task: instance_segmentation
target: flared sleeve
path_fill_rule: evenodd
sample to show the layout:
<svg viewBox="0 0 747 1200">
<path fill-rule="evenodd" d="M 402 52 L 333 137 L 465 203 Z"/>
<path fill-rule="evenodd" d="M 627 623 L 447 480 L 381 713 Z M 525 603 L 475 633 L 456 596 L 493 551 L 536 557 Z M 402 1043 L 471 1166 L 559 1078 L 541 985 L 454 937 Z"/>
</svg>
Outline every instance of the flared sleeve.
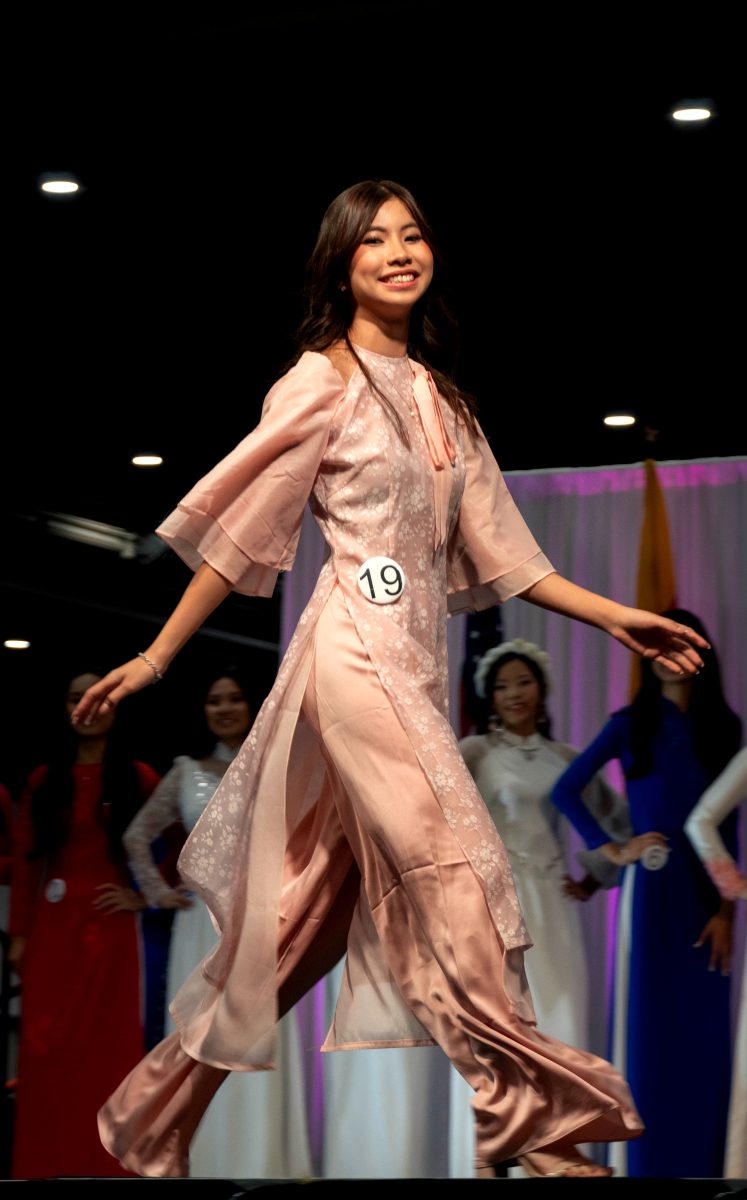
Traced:
<svg viewBox="0 0 747 1200">
<path fill-rule="evenodd" d="M 747 747 L 743 747 L 705 791 L 685 822 L 685 832 L 722 897 L 729 900 L 747 899 L 747 880 L 740 870 L 736 860 L 727 847 L 719 827 L 741 803 L 747 802 Z"/>
<path fill-rule="evenodd" d="M 230 582 L 235 590 L 248 595 L 271 596 L 279 571 L 289 570 L 294 560 L 305 506 L 329 440 L 332 417 L 347 388 L 342 378 L 326 356 L 307 351 L 289 372 L 278 381 L 266 396 L 259 425 L 195 486 L 155 531 L 195 571 L 204 561 Z"/>
<path fill-rule="evenodd" d="M 448 546 L 448 607 L 451 614 L 467 611 L 479 611 L 516 596 L 555 570 L 540 549 L 511 497 L 499 467 L 479 426 L 476 436 L 464 428 L 465 484 L 457 521 Z"/>
</svg>

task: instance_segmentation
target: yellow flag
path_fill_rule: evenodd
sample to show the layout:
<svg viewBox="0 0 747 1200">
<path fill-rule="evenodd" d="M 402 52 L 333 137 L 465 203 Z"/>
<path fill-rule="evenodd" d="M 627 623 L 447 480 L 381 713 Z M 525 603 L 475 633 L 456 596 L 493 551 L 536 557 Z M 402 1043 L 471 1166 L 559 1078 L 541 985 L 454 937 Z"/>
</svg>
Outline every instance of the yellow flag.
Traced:
<svg viewBox="0 0 747 1200">
<path fill-rule="evenodd" d="M 636 606 L 659 614 L 675 606 L 676 596 L 674 566 L 672 557 L 665 499 L 659 481 L 654 460 L 649 459 L 644 463 L 645 477 L 644 507 L 639 552 L 636 601 Z M 632 665 L 631 676 L 631 697 L 635 695 L 640 684 L 640 659 L 635 655 Z"/>
</svg>

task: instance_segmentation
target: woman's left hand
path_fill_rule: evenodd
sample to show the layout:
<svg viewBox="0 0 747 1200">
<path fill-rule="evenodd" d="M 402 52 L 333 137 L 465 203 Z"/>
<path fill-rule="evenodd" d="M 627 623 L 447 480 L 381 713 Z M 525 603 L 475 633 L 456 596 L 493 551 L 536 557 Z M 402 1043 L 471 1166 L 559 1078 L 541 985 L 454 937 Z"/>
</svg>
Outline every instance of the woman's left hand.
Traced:
<svg viewBox="0 0 747 1200">
<path fill-rule="evenodd" d="M 733 920 L 722 912 L 719 912 L 709 920 L 694 945 L 697 949 L 710 939 L 710 953 L 708 971 L 720 970 L 722 975 L 729 975 L 731 970 Z"/>
<path fill-rule="evenodd" d="M 605 843 L 597 848 L 605 858 L 617 866 L 626 866 L 640 861 L 645 851 L 654 846 L 666 847 L 668 839 L 661 833 L 654 831 L 650 831 L 646 833 L 632 836 L 627 842 L 621 843 L 613 842 Z"/>
<path fill-rule="evenodd" d="M 144 897 L 131 888 L 113 883 L 106 883 L 99 886 L 95 889 L 99 894 L 93 902 L 93 907 L 100 911 L 107 913 L 143 911 L 147 906 Z"/>
<path fill-rule="evenodd" d="M 608 632 L 628 648 L 648 659 L 653 659 L 678 676 L 696 674 L 704 664 L 697 650 L 710 649 L 710 644 L 691 628 L 667 618 L 641 609 L 619 606 L 618 616 L 608 627 Z"/>
<path fill-rule="evenodd" d="M 580 902 L 584 902 L 588 901 L 593 893 L 598 889 L 599 885 L 595 879 L 591 876 L 587 875 L 581 880 L 577 880 L 568 874 L 564 874 L 563 878 L 562 891 L 565 896 L 569 898 Z"/>
<path fill-rule="evenodd" d="M 649 659 L 654 659 L 677 676 L 692 676 L 704 665 L 698 651 L 710 649 L 710 644 L 690 627 L 646 610 L 626 606 L 577 585 L 553 571 L 518 595 L 539 606 L 584 622 L 604 630 L 629 649 Z"/>
</svg>

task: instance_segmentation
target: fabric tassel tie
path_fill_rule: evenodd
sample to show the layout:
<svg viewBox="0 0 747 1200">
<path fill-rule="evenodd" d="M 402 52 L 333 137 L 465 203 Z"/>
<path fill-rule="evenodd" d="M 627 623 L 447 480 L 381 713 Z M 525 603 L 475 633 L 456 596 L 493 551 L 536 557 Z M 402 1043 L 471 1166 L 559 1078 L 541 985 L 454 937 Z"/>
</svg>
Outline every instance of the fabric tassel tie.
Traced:
<svg viewBox="0 0 747 1200">
<path fill-rule="evenodd" d="M 446 540 L 448 529 L 449 505 L 452 487 L 452 471 L 448 469 L 456 464 L 456 448 L 446 429 L 435 384 L 429 372 L 415 364 L 415 376 L 413 382 L 413 393 L 433 468 L 435 526 L 434 531 L 434 551 L 438 551 Z"/>
</svg>

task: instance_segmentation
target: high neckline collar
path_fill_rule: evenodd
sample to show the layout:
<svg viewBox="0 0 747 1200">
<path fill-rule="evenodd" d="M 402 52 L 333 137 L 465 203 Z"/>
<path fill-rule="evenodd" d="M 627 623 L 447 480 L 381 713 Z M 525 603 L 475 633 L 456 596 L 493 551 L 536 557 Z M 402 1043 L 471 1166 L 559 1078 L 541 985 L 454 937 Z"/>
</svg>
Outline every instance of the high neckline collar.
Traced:
<svg viewBox="0 0 747 1200">
<path fill-rule="evenodd" d="M 408 358 L 407 353 L 395 356 L 391 355 L 385 355 L 363 347 L 351 341 L 351 344 L 356 352 L 364 356 L 368 356 L 389 363 L 407 362 Z"/>
<path fill-rule="evenodd" d="M 221 741 L 217 741 L 211 757 L 221 762 L 230 763 L 235 757 L 239 748 L 233 749 Z"/>
<path fill-rule="evenodd" d="M 543 744 L 543 739 L 540 733 L 536 731 L 528 736 L 524 737 L 504 728 L 494 731 L 496 737 L 508 745 L 525 750 L 535 750 L 540 748 Z"/>
</svg>

